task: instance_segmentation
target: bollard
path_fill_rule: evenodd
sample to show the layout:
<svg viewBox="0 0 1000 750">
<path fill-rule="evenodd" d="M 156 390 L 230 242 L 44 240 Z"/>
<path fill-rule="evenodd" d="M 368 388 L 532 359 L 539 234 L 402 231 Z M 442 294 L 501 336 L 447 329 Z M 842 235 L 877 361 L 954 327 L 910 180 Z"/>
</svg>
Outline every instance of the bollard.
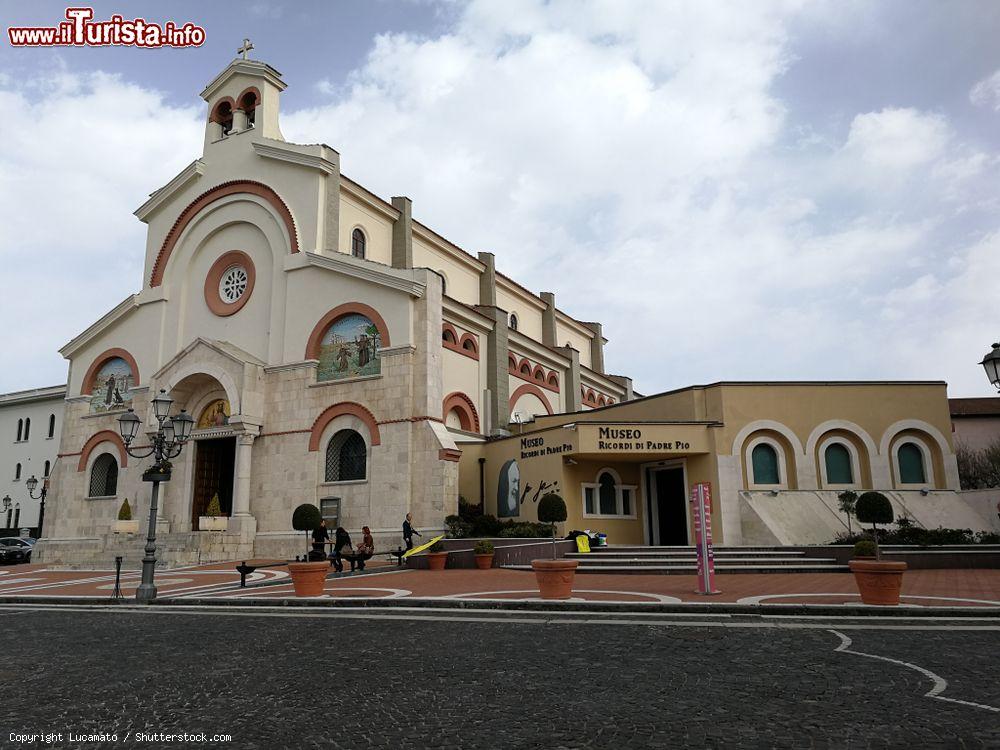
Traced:
<svg viewBox="0 0 1000 750">
<path fill-rule="evenodd" d="M 121 569 L 123 560 L 123 556 L 116 556 L 115 559 L 116 572 L 115 579 L 115 584 L 112 596 L 112 601 L 119 601 L 125 599 L 121 591 L 120 584 Z"/>
</svg>

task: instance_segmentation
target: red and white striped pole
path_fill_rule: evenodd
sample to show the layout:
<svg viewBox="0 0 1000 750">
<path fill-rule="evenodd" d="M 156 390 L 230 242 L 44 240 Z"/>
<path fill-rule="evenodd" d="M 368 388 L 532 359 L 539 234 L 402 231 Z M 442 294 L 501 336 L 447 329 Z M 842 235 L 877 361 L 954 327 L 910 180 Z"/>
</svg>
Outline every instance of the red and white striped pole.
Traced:
<svg viewBox="0 0 1000 750">
<path fill-rule="evenodd" d="M 711 490 L 710 483 L 705 482 L 694 485 L 691 495 L 696 545 L 698 585 L 697 593 L 707 595 L 719 594 L 714 585 L 714 556 L 711 529 Z"/>
</svg>

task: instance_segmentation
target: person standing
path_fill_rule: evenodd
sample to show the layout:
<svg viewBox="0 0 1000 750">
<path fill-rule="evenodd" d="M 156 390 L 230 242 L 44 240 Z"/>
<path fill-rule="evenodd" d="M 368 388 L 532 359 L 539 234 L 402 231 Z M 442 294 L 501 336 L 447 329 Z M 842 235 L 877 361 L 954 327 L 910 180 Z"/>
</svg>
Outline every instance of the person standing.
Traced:
<svg viewBox="0 0 1000 750">
<path fill-rule="evenodd" d="M 322 554 L 322 559 L 326 559 L 325 549 L 325 545 L 330 539 L 325 519 L 320 521 L 320 526 L 313 530 L 312 535 L 312 546 L 314 554 L 309 557 L 319 558 Z M 318 551 L 319 555 L 315 554 Z"/>
<path fill-rule="evenodd" d="M 412 525 L 412 513 L 407 513 L 407 514 L 403 523 L 403 536 L 406 546 L 407 551 L 413 548 L 413 543 L 412 539 L 413 535 L 422 536 Z"/>
<path fill-rule="evenodd" d="M 334 547 L 334 565 L 337 572 L 343 572 L 343 560 L 346 559 L 351 563 L 351 573 L 355 570 L 356 559 L 350 535 L 343 527 L 338 527 L 335 532 Z"/>
</svg>

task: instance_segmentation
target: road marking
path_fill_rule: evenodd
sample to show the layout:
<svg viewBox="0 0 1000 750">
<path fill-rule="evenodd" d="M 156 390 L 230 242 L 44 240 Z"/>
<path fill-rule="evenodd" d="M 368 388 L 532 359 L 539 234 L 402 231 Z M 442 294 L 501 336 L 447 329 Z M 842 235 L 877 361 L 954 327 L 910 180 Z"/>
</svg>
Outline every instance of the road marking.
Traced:
<svg viewBox="0 0 1000 750">
<path fill-rule="evenodd" d="M 588 593 L 625 595 L 639 597 L 645 597 L 655 603 L 683 604 L 682 600 L 677 597 L 655 593 L 611 590 L 599 590 L 573 589 L 573 594 Z M 510 590 L 471 592 L 447 595 L 439 597 L 428 597 L 433 599 L 448 600 L 459 600 L 476 597 L 504 594 L 540 594 L 536 588 L 527 590 Z M 498 599 L 502 601 L 540 601 L 540 595 L 523 599 Z M 622 603 L 634 603 L 629 600 L 594 600 L 599 602 Z"/>
<path fill-rule="evenodd" d="M 737 600 L 736 604 L 745 604 L 758 605 L 767 600 L 774 599 L 821 597 L 847 597 L 858 598 L 859 594 L 851 593 L 812 593 L 804 592 L 802 593 L 770 594 L 746 597 Z M 900 599 L 910 599 L 961 602 L 969 602 L 986 605 L 1000 606 L 1000 601 L 969 598 L 910 595 L 902 595 Z M 844 605 L 859 606 L 878 606 L 876 605 L 864 605 L 854 602 L 849 602 Z M 917 607 L 922 605 L 909 604 L 908 607 Z"/>
<path fill-rule="evenodd" d="M 831 629 L 827 631 L 834 634 L 841 638 L 841 644 L 836 648 L 835 652 L 847 653 L 892 663 L 915 670 L 927 677 L 934 683 L 933 687 L 923 696 L 970 707 L 1000 713 L 1000 707 L 997 707 L 941 696 L 948 685 L 947 681 L 935 673 L 917 665 L 883 656 L 851 650 L 852 640 L 836 630 Z"/>
<path fill-rule="evenodd" d="M 368 607 L 334 607 L 289 609 L 287 605 L 276 606 L 260 605 L 255 606 L 169 605 L 156 606 L 123 604 L 112 606 L 93 604 L 62 605 L 44 604 L 0 604 L 0 612 L 12 610 L 28 612 L 73 612 L 149 614 L 254 617 L 295 617 L 376 620 L 453 621 L 490 623 L 522 622 L 532 624 L 571 625 L 575 624 L 656 626 L 661 627 L 718 627 L 787 630 L 830 630 L 831 623 L 778 621 L 758 619 L 752 620 L 710 619 L 718 615 L 700 613 L 629 613 L 559 612 L 540 610 L 493 610 L 474 612 L 464 608 L 443 608 L 395 607 L 383 609 Z M 1000 631 L 999 625 L 976 625 L 954 620 L 950 625 L 893 625 L 882 623 L 835 623 L 840 630 L 954 631 Z M 645 615 L 651 619 L 639 619 Z M 678 619 L 687 616 L 690 620 Z M 835 621 L 841 618 L 829 617 Z"/>
</svg>

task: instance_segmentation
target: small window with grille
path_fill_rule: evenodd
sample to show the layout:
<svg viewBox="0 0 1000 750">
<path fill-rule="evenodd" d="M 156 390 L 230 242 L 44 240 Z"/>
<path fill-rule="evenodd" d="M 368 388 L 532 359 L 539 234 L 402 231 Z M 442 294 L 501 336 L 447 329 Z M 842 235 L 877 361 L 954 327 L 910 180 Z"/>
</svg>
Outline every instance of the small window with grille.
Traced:
<svg viewBox="0 0 1000 750">
<path fill-rule="evenodd" d="M 92 466 L 89 491 L 89 497 L 109 497 L 117 494 L 118 463 L 111 454 L 105 453 L 98 457 Z"/>
<path fill-rule="evenodd" d="M 325 481 L 330 482 L 355 481 L 366 479 L 367 447 L 364 440 L 359 433 L 353 430 L 341 430 L 333 435 L 328 444 L 326 454 Z"/>
<path fill-rule="evenodd" d="M 337 497 L 320 498 L 320 509 L 322 519 L 326 521 L 326 527 L 332 531 L 340 526 L 340 512 L 341 498 Z"/>
</svg>

